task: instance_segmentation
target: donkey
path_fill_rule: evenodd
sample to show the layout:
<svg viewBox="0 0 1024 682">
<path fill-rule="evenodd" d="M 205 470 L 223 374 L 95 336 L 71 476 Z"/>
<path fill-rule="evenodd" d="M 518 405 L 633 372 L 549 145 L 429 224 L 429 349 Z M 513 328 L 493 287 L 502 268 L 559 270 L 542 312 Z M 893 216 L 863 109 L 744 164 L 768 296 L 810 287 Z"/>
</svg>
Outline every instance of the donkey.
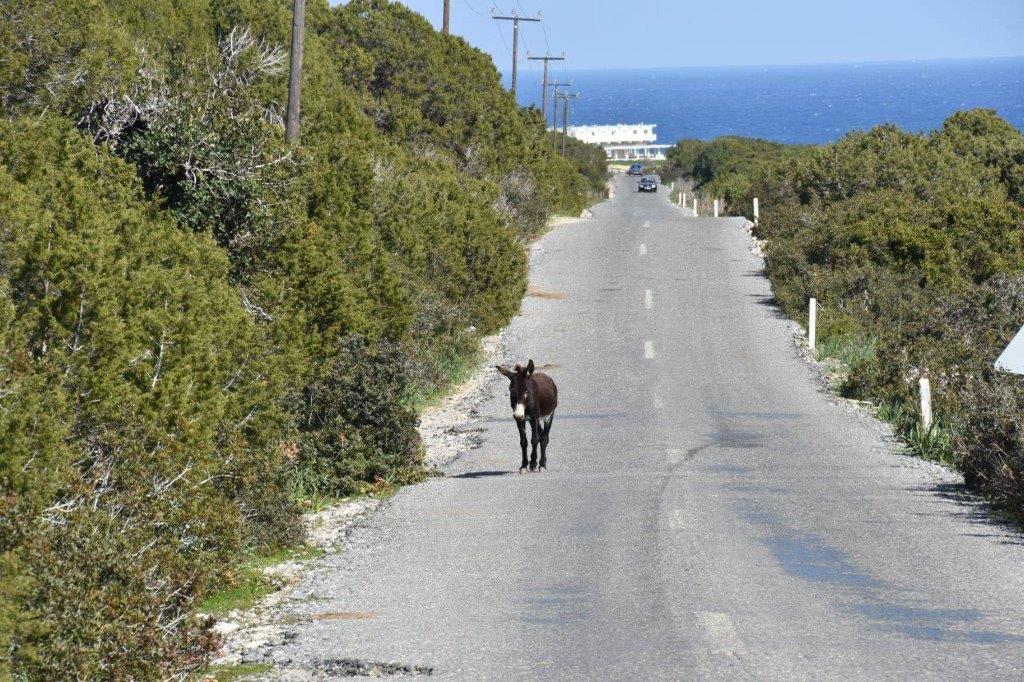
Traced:
<svg viewBox="0 0 1024 682">
<path fill-rule="evenodd" d="M 539 471 L 546 470 L 546 452 L 552 423 L 557 405 L 557 387 L 551 378 L 542 372 L 535 372 L 535 365 L 531 358 L 525 368 L 518 364 L 511 370 L 503 365 L 497 365 L 496 369 L 510 380 L 510 401 L 519 434 L 522 453 L 521 473 L 538 470 L 537 447 L 540 443 L 540 453 Z M 529 464 L 527 458 L 526 420 L 530 422 L 532 450 Z"/>
</svg>

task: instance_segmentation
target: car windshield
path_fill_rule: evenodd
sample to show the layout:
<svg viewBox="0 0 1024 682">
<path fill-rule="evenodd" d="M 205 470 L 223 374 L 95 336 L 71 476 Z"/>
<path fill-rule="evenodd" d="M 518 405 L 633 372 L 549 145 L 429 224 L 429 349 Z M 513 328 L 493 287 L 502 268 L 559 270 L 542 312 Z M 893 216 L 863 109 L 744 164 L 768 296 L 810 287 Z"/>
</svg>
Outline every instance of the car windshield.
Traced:
<svg viewBox="0 0 1024 682">
<path fill-rule="evenodd" d="M 646 182 L 656 182 L 655 178 L 654 178 L 650 176 L 646 176 L 642 178 L 641 177 L 641 181 Z"/>
</svg>

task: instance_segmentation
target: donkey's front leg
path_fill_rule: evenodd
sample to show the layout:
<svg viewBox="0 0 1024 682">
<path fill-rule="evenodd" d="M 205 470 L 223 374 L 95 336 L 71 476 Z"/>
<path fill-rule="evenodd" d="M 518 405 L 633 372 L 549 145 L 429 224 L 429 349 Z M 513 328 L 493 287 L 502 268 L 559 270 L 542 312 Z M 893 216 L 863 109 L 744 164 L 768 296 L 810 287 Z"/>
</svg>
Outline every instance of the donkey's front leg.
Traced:
<svg viewBox="0 0 1024 682">
<path fill-rule="evenodd" d="M 530 471 L 536 471 L 538 455 L 538 444 L 540 440 L 538 420 L 532 416 L 529 418 L 531 427 L 531 442 L 532 448 L 529 467 Z"/>
<path fill-rule="evenodd" d="M 527 438 L 525 428 L 525 420 L 516 419 L 516 424 L 518 429 L 522 454 L 520 473 L 526 473 L 528 464 L 527 455 Z"/>
</svg>

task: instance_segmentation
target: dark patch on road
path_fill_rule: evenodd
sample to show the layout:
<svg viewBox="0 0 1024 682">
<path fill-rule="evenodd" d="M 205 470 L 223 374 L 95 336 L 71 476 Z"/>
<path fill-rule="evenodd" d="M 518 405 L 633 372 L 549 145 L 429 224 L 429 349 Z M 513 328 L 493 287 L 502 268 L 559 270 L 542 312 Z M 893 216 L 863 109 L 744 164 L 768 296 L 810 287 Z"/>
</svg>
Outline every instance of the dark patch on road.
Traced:
<svg viewBox="0 0 1024 682">
<path fill-rule="evenodd" d="M 921 620 L 936 621 L 934 620 L 951 621 L 976 622 L 982 618 L 982 613 L 976 609 L 936 609 L 913 607 L 896 604 L 877 604 L 861 604 L 856 607 L 857 611 L 870 618 L 880 620 L 905 621 Z"/>
<path fill-rule="evenodd" d="M 795 420 L 807 416 L 801 413 L 783 412 L 776 413 L 774 412 L 744 412 L 716 411 L 710 413 L 712 417 L 731 417 L 746 418 L 770 421 L 776 421 Z"/>
<path fill-rule="evenodd" d="M 565 294 L 561 292 L 554 292 L 546 291 L 532 287 L 529 287 L 526 294 L 529 297 L 550 300 L 561 300 L 565 298 Z"/>
<path fill-rule="evenodd" d="M 378 614 L 371 612 L 345 611 L 341 612 L 330 612 L 311 614 L 308 620 L 317 621 L 340 621 L 363 620 L 376 618 Z"/>
<path fill-rule="evenodd" d="M 1024 643 L 1024 636 L 982 629 L 965 629 L 968 625 L 979 624 L 984 618 L 984 613 L 977 609 L 935 608 L 917 605 L 901 588 L 874 576 L 848 559 L 842 551 L 815 534 L 805 533 L 787 526 L 769 512 L 750 507 L 748 501 L 740 516 L 750 523 L 767 527 L 767 535 L 761 541 L 768 547 L 779 566 L 788 574 L 806 581 L 836 588 L 855 602 L 841 604 L 840 608 L 854 612 L 905 637 L 922 640 L 981 644 Z"/>
<path fill-rule="evenodd" d="M 761 434 L 755 432 L 743 431 L 725 427 L 710 434 L 713 444 L 719 447 L 728 448 L 738 448 L 740 449 L 761 447 L 760 439 Z"/>
<path fill-rule="evenodd" d="M 776 560 L 787 573 L 806 580 L 856 588 L 864 590 L 881 588 L 883 584 L 866 572 L 847 561 L 841 551 L 827 544 L 821 539 L 811 535 L 771 535 L 763 541 L 771 550 Z"/>
<path fill-rule="evenodd" d="M 303 623 L 319 622 L 348 621 L 367 620 L 376 618 L 378 614 L 371 612 L 361 612 L 353 611 L 351 612 L 328 612 L 291 616 L 287 616 L 281 619 L 282 623 L 293 625 Z M 292 637 L 293 640 L 295 636 L 293 632 Z"/>
<path fill-rule="evenodd" d="M 340 659 L 326 659 L 315 664 L 312 669 L 334 677 L 387 677 L 410 676 L 431 676 L 435 670 L 432 666 L 403 664 L 395 662 L 384 662 L 372 661 L 350 658 L 342 658 Z"/>
<path fill-rule="evenodd" d="M 748 474 L 752 468 L 736 464 L 720 463 L 714 463 L 707 466 L 707 470 L 718 473 L 733 474 Z"/>
</svg>

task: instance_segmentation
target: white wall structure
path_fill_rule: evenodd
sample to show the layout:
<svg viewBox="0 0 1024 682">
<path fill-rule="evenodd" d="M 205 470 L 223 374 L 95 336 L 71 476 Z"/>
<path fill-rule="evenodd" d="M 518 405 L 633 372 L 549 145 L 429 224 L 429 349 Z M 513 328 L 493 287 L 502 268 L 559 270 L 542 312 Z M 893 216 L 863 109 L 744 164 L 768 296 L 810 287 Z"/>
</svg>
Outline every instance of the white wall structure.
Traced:
<svg viewBox="0 0 1024 682">
<path fill-rule="evenodd" d="M 647 124 L 643 123 L 631 124 L 620 123 L 613 125 L 585 125 L 568 127 L 568 134 L 576 139 L 603 147 L 610 160 L 665 159 L 665 150 L 672 145 L 656 145 L 657 137 L 655 130 L 656 124 Z"/>
</svg>

